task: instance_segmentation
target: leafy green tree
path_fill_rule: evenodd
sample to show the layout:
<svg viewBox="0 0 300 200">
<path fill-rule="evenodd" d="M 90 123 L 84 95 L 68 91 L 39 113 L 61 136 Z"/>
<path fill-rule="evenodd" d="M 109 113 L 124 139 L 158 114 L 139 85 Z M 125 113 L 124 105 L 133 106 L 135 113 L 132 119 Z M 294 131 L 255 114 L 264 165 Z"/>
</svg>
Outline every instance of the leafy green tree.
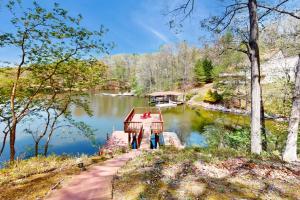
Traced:
<svg viewBox="0 0 300 200">
<path fill-rule="evenodd" d="M 91 114 L 88 106 L 88 102 L 85 102 L 81 97 L 86 89 L 90 89 L 96 86 L 100 86 L 104 84 L 107 67 L 102 63 L 96 60 L 70 60 L 59 67 L 56 74 L 49 79 L 48 86 L 43 93 L 43 98 L 39 100 L 36 100 L 35 104 L 38 108 L 35 112 L 31 112 L 30 116 L 37 118 L 42 122 L 36 130 L 26 129 L 27 133 L 31 134 L 35 144 L 35 156 L 40 155 L 39 147 L 40 141 L 45 137 L 47 137 L 44 148 L 44 155 L 47 155 L 49 144 L 53 134 L 60 128 L 67 126 L 74 126 L 79 123 L 68 123 L 71 121 L 71 117 L 68 111 L 69 104 L 74 104 L 84 109 L 87 113 Z M 44 79 L 42 73 L 29 73 L 27 75 L 32 82 L 38 83 Z M 86 134 L 90 128 L 81 129 L 77 128 L 78 130 L 82 130 L 81 132 Z M 51 65 L 47 66 L 41 66 L 40 69 L 51 68 Z M 60 121 L 64 121 L 63 127 L 60 122 Z"/>
<path fill-rule="evenodd" d="M 203 59 L 205 60 L 198 60 L 195 65 L 194 69 L 195 77 L 196 81 L 202 83 L 208 83 L 212 82 L 213 78 L 213 66 L 212 61 L 207 58 Z"/>
<path fill-rule="evenodd" d="M 38 108 L 43 97 L 41 95 L 48 87 L 55 87 L 55 75 L 68 76 L 69 72 L 66 68 L 64 64 L 71 60 L 78 60 L 82 58 L 89 58 L 100 53 L 107 53 L 111 47 L 102 41 L 102 37 L 107 31 L 103 26 L 97 31 L 91 31 L 81 26 L 82 16 L 79 15 L 75 17 L 69 16 L 67 10 L 63 9 L 56 2 L 52 8 L 46 9 L 41 7 L 35 0 L 31 8 L 25 9 L 21 2 L 9 1 L 7 7 L 11 14 L 11 24 L 13 28 L 9 32 L 0 34 L 0 46 L 11 47 L 18 49 L 20 61 L 14 69 L 14 75 L 11 81 L 9 88 L 11 88 L 9 95 L 4 97 L 5 104 L 1 104 L 1 113 L 9 133 L 10 149 L 10 160 L 13 161 L 15 157 L 15 145 L 17 130 L 17 124 L 21 122 L 23 118 Z M 31 73 L 35 79 L 31 81 L 26 74 Z M 67 85 L 71 83 L 67 81 L 63 84 Z"/>
</svg>

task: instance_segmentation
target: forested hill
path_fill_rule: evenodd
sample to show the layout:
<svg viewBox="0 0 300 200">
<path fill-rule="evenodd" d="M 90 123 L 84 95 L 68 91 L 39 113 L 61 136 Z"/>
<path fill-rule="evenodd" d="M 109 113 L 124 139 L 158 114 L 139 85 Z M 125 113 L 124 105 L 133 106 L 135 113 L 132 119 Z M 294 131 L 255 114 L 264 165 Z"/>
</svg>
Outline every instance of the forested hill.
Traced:
<svg viewBox="0 0 300 200">
<path fill-rule="evenodd" d="M 117 89 L 130 89 L 134 90 L 138 93 L 143 93 L 158 90 L 169 90 L 178 89 L 183 90 L 197 86 L 200 82 L 194 67 L 200 62 L 206 59 L 210 60 L 213 66 L 212 75 L 212 79 L 222 73 L 238 73 L 249 70 L 250 63 L 246 55 L 240 51 L 235 51 L 241 46 L 240 42 L 244 39 L 235 33 L 228 31 L 216 37 L 214 41 L 209 44 L 199 41 L 204 46 L 200 48 L 185 42 L 181 42 L 176 44 L 166 44 L 160 47 L 157 52 L 142 54 L 121 54 L 104 57 L 103 60 L 109 67 L 108 77 L 111 84 Z M 267 82 L 274 80 L 273 75 L 277 78 L 276 73 L 283 74 L 276 70 L 277 64 L 281 68 L 293 68 L 295 57 L 299 51 L 300 21 L 289 17 L 284 17 L 275 21 L 269 22 L 262 30 L 260 34 L 260 56 L 262 64 L 266 63 L 262 68 L 262 72 L 270 75 Z M 270 60 L 276 60 L 277 60 L 270 65 Z M 287 63 L 287 66 L 282 67 L 283 63 Z"/>
<path fill-rule="evenodd" d="M 177 44 L 163 45 L 158 52 L 147 54 L 123 54 L 106 57 L 102 60 L 109 66 L 109 77 L 116 82 L 120 86 L 125 86 L 134 90 L 140 93 L 157 90 L 170 90 L 180 88 L 184 85 L 190 85 L 193 81 L 193 69 L 197 60 L 203 57 L 198 48 L 190 46 L 187 43 L 184 42 Z"/>
</svg>

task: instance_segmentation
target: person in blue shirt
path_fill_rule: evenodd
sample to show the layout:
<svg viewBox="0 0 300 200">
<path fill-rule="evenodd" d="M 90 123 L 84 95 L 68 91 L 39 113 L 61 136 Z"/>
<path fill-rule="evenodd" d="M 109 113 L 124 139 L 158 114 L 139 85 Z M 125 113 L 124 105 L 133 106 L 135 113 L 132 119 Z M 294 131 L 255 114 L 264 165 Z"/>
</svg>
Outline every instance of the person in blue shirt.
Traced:
<svg viewBox="0 0 300 200">
<path fill-rule="evenodd" d="M 157 147 L 156 137 L 154 133 L 152 133 L 150 139 L 150 148 L 152 149 L 156 149 Z"/>
<path fill-rule="evenodd" d="M 132 149 L 137 149 L 137 139 L 136 134 L 134 134 L 132 140 Z"/>
</svg>

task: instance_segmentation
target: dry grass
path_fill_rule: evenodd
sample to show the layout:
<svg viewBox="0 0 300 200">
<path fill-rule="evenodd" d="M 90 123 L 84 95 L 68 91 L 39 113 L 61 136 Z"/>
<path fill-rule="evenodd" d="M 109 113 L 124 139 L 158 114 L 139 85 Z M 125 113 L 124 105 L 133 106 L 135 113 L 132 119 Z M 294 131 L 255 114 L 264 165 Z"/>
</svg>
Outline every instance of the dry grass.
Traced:
<svg viewBox="0 0 300 200">
<path fill-rule="evenodd" d="M 289 165 L 273 160 L 268 160 L 254 159 L 246 156 L 242 157 L 233 154 L 226 156 L 221 156 L 225 152 L 223 151 L 218 154 L 213 154 L 197 149 L 190 149 L 178 150 L 170 148 L 149 153 L 146 153 L 140 157 L 133 160 L 120 170 L 114 181 L 114 189 L 113 193 L 114 199 L 149 199 L 153 200 L 158 199 L 255 199 L 300 199 L 300 166 Z"/>
<path fill-rule="evenodd" d="M 19 181 L 8 184 L 2 185 L 0 191 L 0 199 L 5 199 L 9 200 L 18 199 L 37 199 L 45 197 L 51 189 L 53 187 L 60 182 L 66 180 L 72 176 L 73 175 L 78 174 L 80 170 L 76 167 L 72 167 L 72 168 L 65 169 L 64 171 L 58 171 L 33 175 L 27 178 L 21 179 Z"/>
<path fill-rule="evenodd" d="M 39 199 L 45 197 L 54 186 L 58 186 L 59 188 L 60 183 L 67 181 L 71 176 L 80 173 L 80 169 L 76 166 L 78 162 L 83 162 L 85 166 L 89 166 L 100 162 L 105 160 L 108 158 L 96 156 L 89 156 L 84 155 L 80 157 L 55 156 L 31 158 L 27 160 L 16 161 L 14 164 L 9 165 L 4 168 L 0 170 L 0 199 L 10 200 L 19 199 L 25 200 L 28 199 Z"/>
</svg>

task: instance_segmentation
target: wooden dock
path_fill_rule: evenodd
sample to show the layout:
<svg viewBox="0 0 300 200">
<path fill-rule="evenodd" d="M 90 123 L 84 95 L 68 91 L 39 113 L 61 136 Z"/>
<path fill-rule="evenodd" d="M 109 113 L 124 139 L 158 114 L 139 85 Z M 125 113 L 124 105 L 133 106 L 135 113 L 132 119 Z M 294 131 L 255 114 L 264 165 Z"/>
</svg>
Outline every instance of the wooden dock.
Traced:
<svg viewBox="0 0 300 200">
<path fill-rule="evenodd" d="M 134 133 L 138 134 L 139 133 L 141 128 L 146 129 L 150 127 L 152 132 L 156 134 L 162 133 L 164 129 L 164 123 L 161 111 L 159 109 L 147 108 L 142 108 L 138 107 L 132 109 L 127 116 L 124 121 L 124 130 L 125 132 L 130 134 Z M 150 116 L 144 117 L 142 116 L 147 113 L 150 113 Z"/>
<path fill-rule="evenodd" d="M 172 132 L 164 132 L 164 123 L 162 114 L 160 109 L 152 108 L 149 107 L 145 108 L 132 108 L 126 117 L 124 121 L 124 131 L 114 131 L 104 147 L 101 149 L 112 150 L 121 147 L 130 147 L 133 142 L 135 148 L 143 150 L 149 150 L 151 146 L 150 143 L 151 143 L 153 148 L 165 145 L 166 146 L 174 146 L 178 148 L 184 148 L 180 141 L 176 133 Z M 151 137 L 152 135 L 152 144 L 151 142 Z"/>
<path fill-rule="evenodd" d="M 159 146 L 173 146 L 179 148 L 184 148 L 184 147 L 181 143 L 176 133 L 172 132 L 164 132 L 160 134 L 160 137 Z M 111 136 L 109 140 L 112 142 L 109 142 L 115 146 L 122 147 L 128 147 L 128 141 L 127 134 L 123 131 L 114 131 Z M 140 149 L 145 150 L 149 150 L 150 148 L 150 132 L 146 132 L 146 130 L 143 135 L 142 141 L 140 147 Z"/>
</svg>

